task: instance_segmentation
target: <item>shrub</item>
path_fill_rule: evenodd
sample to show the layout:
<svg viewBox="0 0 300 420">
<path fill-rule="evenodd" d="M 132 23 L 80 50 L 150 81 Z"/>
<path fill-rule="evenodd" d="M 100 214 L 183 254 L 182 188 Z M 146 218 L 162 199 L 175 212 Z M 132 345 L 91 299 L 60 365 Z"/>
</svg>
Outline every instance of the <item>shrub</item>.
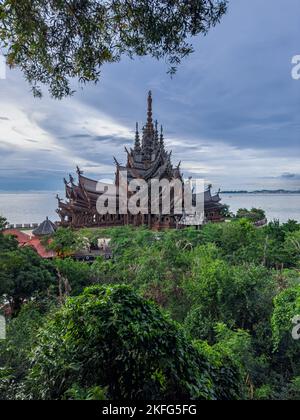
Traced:
<svg viewBox="0 0 300 420">
<path fill-rule="evenodd" d="M 41 399 L 59 399 L 68 398 L 72 389 L 89 390 L 96 387 L 107 390 L 107 397 L 113 399 L 157 399 L 161 398 L 180 399 L 208 399 L 223 398 L 214 386 L 214 376 L 218 377 L 218 371 L 214 371 L 204 355 L 196 349 L 186 337 L 182 329 L 152 303 L 138 296 L 130 287 L 122 285 L 111 287 L 95 286 L 87 289 L 78 297 L 68 299 L 64 307 L 49 319 L 39 337 L 38 344 L 33 353 L 32 366 L 27 382 L 30 397 Z M 237 383 L 238 380 L 233 369 L 232 375 Z"/>
</svg>

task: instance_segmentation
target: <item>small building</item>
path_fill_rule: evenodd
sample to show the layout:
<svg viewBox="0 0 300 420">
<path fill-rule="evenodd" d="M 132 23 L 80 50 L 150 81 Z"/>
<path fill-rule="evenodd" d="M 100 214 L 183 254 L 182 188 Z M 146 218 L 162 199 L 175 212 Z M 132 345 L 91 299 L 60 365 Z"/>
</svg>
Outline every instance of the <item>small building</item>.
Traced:
<svg viewBox="0 0 300 420">
<path fill-rule="evenodd" d="M 56 256 L 55 252 L 47 250 L 45 246 L 41 243 L 41 238 L 46 236 L 51 235 L 57 230 L 56 225 L 47 218 L 44 222 L 39 225 L 35 230 L 31 231 L 22 231 L 18 229 L 8 229 L 4 231 L 4 235 L 14 236 L 18 242 L 20 248 L 28 246 L 32 247 L 39 255 L 41 258 L 48 259 L 54 258 Z"/>
<path fill-rule="evenodd" d="M 37 237 L 48 236 L 52 235 L 56 232 L 57 228 L 55 224 L 49 220 L 48 216 L 45 221 L 40 224 L 37 228 L 33 230 L 32 234 Z"/>
</svg>

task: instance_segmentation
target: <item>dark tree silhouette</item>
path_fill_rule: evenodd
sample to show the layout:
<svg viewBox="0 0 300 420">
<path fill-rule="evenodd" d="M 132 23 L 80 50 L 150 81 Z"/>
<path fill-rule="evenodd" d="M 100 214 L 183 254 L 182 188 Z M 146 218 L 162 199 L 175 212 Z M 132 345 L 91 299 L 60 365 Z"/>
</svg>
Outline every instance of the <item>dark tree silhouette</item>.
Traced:
<svg viewBox="0 0 300 420">
<path fill-rule="evenodd" d="M 119 61 L 124 54 L 130 57 L 149 55 L 158 59 L 165 58 L 169 65 L 169 72 L 173 74 L 182 59 L 193 52 L 191 38 L 199 34 L 207 34 L 210 28 L 217 24 L 226 11 L 227 0 L 112 0 L 21 0 L 0 0 L 0 45 L 6 53 L 8 66 L 20 68 L 31 85 L 35 95 L 41 96 L 41 85 L 47 85 L 52 96 L 59 98 L 73 94 L 69 79 L 75 78 L 82 83 L 99 81 L 102 65 Z"/>
</svg>

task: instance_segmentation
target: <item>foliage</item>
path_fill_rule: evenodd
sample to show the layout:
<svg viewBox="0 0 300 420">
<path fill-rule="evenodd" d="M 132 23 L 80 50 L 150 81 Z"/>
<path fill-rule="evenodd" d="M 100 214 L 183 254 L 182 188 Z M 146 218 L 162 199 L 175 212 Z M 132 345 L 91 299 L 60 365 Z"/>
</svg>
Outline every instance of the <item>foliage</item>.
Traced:
<svg viewBox="0 0 300 420">
<path fill-rule="evenodd" d="M 50 288 L 55 286 L 55 278 L 51 264 L 46 261 L 41 259 L 35 251 L 29 247 L 25 247 L 17 250 L 9 251 L 0 253 L 0 296 L 9 302 L 11 307 L 12 312 L 15 316 L 21 308 L 22 304 L 34 298 L 45 296 Z"/>
<path fill-rule="evenodd" d="M 203 307 L 194 305 L 187 315 L 185 319 L 184 324 L 186 331 L 195 339 L 207 341 L 209 343 L 215 343 L 215 332 L 214 328 L 215 324 L 215 319 L 211 316 L 203 313 Z"/>
<path fill-rule="evenodd" d="M 96 286 L 86 289 L 82 295 L 68 300 L 63 308 L 50 318 L 39 336 L 37 347 L 33 350 L 32 367 L 28 379 L 29 389 L 34 398 L 49 399 L 66 399 L 76 384 L 82 389 L 90 389 L 94 387 L 107 388 L 108 397 L 113 399 L 202 398 L 210 399 L 215 397 L 213 382 L 209 375 L 210 367 L 204 356 L 193 347 L 180 327 L 172 321 L 153 304 L 141 298 L 127 286 L 102 287 Z"/>
<path fill-rule="evenodd" d="M 221 210 L 221 215 L 226 218 L 230 218 L 234 217 L 234 215 L 230 210 L 230 206 L 225 204 Z"/>
<path fill-rule="evenodd" d="M 7 226 L 8 225 L 8 221 L 5 219 L 7 218 L 5 218 L 0 215 L 0 232 L 4 230 Z"/>
<path fill-rule="evenodd" d="M 289 400 L 300 400 L 300 378 L 299 376 L 292 379 L 288 387 L 286 399 Z"/>
<path fill-rule="evenodd" d="M 66 399 L 79 401 L 80 400 L 90 400 L 88 401 L 95 400 L 100 401 L 107 400 L 107 390 L 108 389 L 97 386 L 86 389 L 81 388 L 78 384 L 76 384 L 66 392 Z"/>
<path fill-rule="evenodd" d="M 2 367 L 0 377 L 0 399 L 22 399 L 24 396 L 23 381 L 30 366 L 29 354 L 36 341 L 37 330 L 40 328 L 44 321 L 44 314 L 50 309 L 49 302 L 44 301 L 38 302 L 31 302 L 23 306 L 18 316 L 7 322 L 7 329 L 6 340 L 0 341 L 0 364 Z"/>
<path fill-rule="evenodd" d="M 198 350 L 201 353 L 206 357 L 211 367 L 210 374 L 213 379 L 216 396 L 217 400 L 237 400 L 246 399 L 246 394 L 244 385 L 241 374 L 239 370 L 239 367 L 234 358 L 232 358 L 224 352 L 222 348 L 217 348 L 217 346 L 210 346 L 207 342 L 198 340 L 194 341 L 194 345 Z"/>
<path fill-rule="evenodd" d="M 285 377 L 290 378 L 300 375 L 300 366 L 297 359 L 299 355 L 300 346 L 300 342 L 295 340 L 292 336 L 292 331 L 294 327 L 293 320 L 296 316 L 300 316 L 300 284 L 287 289 L 277 295 L 274 301 L 274 310 L 272 318 L 272 326 L 274 349 L 277 365 L 280 372 L 284 372 Z"/>
<path fill-rule="evenodd" d="M 9 251 L 17 250 L 18 246 L 18 242 L 13 236 L 9 235 L 3 235 L 0 231 L 0 253 L 4 252 Z"/>
<path fill-rule="evenodd" d="M 250 210 L 243 208 L 245 209 L 239 209 L 237 212 L 236 217 L 239 219 L 248 219 L 254 222 L 257 222 L 262 220 L 266 218 L 266 214 L 264 210 L 255 208 L 253 208 Z"/>
<path fill-rule="evenodd" d="M 300 264 L 300 230 L 299 230 L 292 232 L 288 232 L 285 237 L 284 248 L 286 258 L 291 266 L 292 265 L 299 266 Z"/>
<path fill-rule="evenodd" d="M 201 311 L 204 318 L 218 322 L 222 322 L 233 325 L 239 328 L 252 330 L 253 331 L 259 322 L 271 314 L 272 308 L 272 299 L 275 295 L 275 283 L 272 277 L 264 267 L 251 265 L 245 266 L 232 266 L 223 260 L 216 258 L 217 249 L 212 245 L 209 247 L 205 246 L 201 246 L 195 250 L 196 257 L 194 260 L 190 277 L 186 282 L 186 288 L 189 299 L 198 309 L 198 314 Z"/>
<path fill-rule="evenodd" d="M 110 1 L 88 0 L 77 0 L 49 2 L 44 0 L 32 1 L 4 0 L 0 5 L 0 36 L 1 46 L 5 48 L 8 64 L 12 67 L 19 66 L 32 86 L 35 95 L 41 95 L 41 85 L 47 85 L 51 94 L 57 98 L 72 94 L 70 79 L 77 79 L 82 83 L 99 81 L 102 65 L 119 61 L 124 54 L 130 57 L 149 55 L 157 59 L 166 58 L 172 74 L 182 59 L 194 51 L 190 42 L 191 38 L 199 34 L 207 34 L 210 28 L 218 23 L 226 11 L 227 0 L 191 0 L 187 2 L 178 0 L 159 1 L 137 0 L 126 2 L 119 0 Z"/>
<path fill-rule="evenodd" d="M 13 349 L 8 359 L 6 346 L 0 345 L 0 391 L 2 399 L 49 398 L 80 399 L 127 398 L 141 397 L 174 398 L 179 396 L 224 399 L 286 400 L 299 398 L 299 341 L 292 338 L 293 318 L 300 314 L 299 243 L 300 225 L 294 221 L 281 224 L 276 220 L 259 229 L 255 228 L 251 220 L 240 219 L 229 223 L 205 225 L 201 230 L 187 229 L 159 232 L 150 231 L 146 227 L 138 228 L 129 227 L 100 230 L 90 229 L 62 232 L 61 236 L 69 238 L 63 245 L 89 243 L 94 247 L 100 238 L 109 238 L 113 259 L 98 258 L 93 264 L 80 263 L 69 258 L 56 258 L 53 263 L 45 262 L 30 249 L 18 249 L 16 241 L 0 234 L 0 281 L 2 302 L 7 302 L 8 293 L 19 293 L 21 285 L 27 298 L 16 299 L 18 308 L 14 307 L 13 319 L 10 323 L 8 344 Z M 57 304 L 58 286 L 63 278 L 68 284 L 67 293 L 58 301 L 61 306 L 67 295 L 78 296 L 68 300 L 65 306 L 49 317 L 40 334 L 39 327 L 44 324 L 44 312 L 39 315 L 33 310 L 24 311 L 29 305 Z M 174 388 L 178 368 L 186 373 L 177 375 L 182 381 Z M 98 286 L 80 295 L 85 287 L 96 283 Z M 150 303 L 149 299 L 168 312 L 169 316 Z M 152 337 L 156 344 L 146 351 Z M 28 340 L 21 337 L 22 324 Z M 124 368 L 131 366 L 134 378 Z M 30 356 L 37 367 L 31 369 Z M 117 372 L 111 375 L 110 365 Z M 182 323 L 180 328 L 173 320 Z M 147 365 L 152 363 L 154 372 Z"/>
<path fill-rule="evenodd" d="M 8 250 L 12 250 L 17 249 L 18 245 L 18 243 L 12 236 L 8 236 L 3 234 L 3 231 L 8 225 L 7 219 L 3 217 L 0 214 L 0 252 Z"/>
<path fill-rule="evenodd" d="M 65 259 L 56 259 L 54 263 L 55 267 L 61 276 L 67 280 L 70 286 L 71 295 L 77 295 L 81 293 L 85 287 L 97 281 L 97 278 L 95 277 L 95 273 L 87 263 L 75 261 L 69 258 Z"/>
<path fill-rule="evenodd" d="M 75 231 L 70 228 L 59 228 L 52 237 L 48 248 L 56 252 L 58 256 L 65 257 L 70 255 L 75 252 L 80 250 L 84 246 L 85 242 L 83 237 Z"/>
</svg>

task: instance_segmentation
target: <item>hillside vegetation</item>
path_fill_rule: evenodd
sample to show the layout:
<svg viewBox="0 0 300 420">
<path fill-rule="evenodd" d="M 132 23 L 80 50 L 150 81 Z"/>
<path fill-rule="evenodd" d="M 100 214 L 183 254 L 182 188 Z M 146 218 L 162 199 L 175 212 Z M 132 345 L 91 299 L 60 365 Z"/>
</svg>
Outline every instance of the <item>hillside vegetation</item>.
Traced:
<svg viewBox="0 0 300 420">
<path fill-rule="evenodd" d="M 260 229 L 255 228 L 251 221 L 242 218 L 232 223 L 210 224 L 199 230 L 190 229 L 158 232 L 128 227 L 102 230 L 86 230 L 66 233 L 72 244 L 86 237 L 92 243 L 103 237 L 111 238 L 112 260 L 99 258 L 91 265 L 68 258 L 58 258 L 51 262 L 42 261 L 31 249 L 18 249 L 15 241 L 0 234 L 0 293 L 4 304 L 10 303 L 11 315 L 8 319 L 7 339 L 0 342 L 0 399 L 160 399 L 166 398 L 219 399 L 300 399 L 300 371 L 298 330 L 295 321 L 300 314 L 300 225 L 292 220 L 283 225 L 275 221 Z M 59 232 L 58 239 L 65 235 Z"/>
</svg>

